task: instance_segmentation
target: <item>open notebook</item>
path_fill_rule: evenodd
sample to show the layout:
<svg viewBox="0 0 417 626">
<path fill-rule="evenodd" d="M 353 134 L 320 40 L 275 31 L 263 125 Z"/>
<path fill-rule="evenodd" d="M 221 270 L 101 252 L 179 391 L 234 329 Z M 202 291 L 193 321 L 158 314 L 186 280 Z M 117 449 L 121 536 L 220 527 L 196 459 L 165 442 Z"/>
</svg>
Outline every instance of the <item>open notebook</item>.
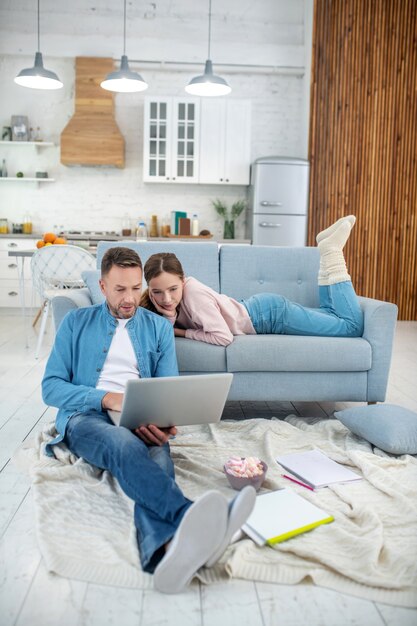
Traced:
<svg viewBox="0 0 417 626">
<path fill-rule="evenodd" d="M 286 488 L 257 496 L 254 509 L 244 525 L 241 529 L 259 545 L 279 543 L 299 534 L 309 531 L 318 526 L 334 521 L 333 517 L 292 490 Z"/>
<path fill-rule="evenodd" d="M 276 458 L 276 461 L 287 470 L 313 488 L 318 488 L 325 487 L 331 484 L 348 482 L 360 480 L 362 477 L 340 464 L 332 460 L 319 450 L 315 449 L 309 451 L 282 455 Z"/>
</svg>

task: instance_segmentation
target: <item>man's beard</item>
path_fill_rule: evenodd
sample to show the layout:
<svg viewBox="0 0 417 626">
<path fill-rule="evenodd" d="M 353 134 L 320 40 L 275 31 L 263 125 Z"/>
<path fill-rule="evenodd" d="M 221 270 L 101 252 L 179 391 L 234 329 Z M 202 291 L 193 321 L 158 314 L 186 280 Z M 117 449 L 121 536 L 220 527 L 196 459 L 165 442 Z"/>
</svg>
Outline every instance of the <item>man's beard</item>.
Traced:
<svg viewBox="0 0 417 626">
<path fill-rule="evenodd" d="M 113 316 L 119 319 L 128 319 L 133 318 L 135 314 L 138 307 L 137 305 L 133 305 L 132 304 L 133 308 L 132 312 L 127 314 L 122 312 L 124 311 L 120 307 L 116 309 L 113 307 L 108 303 L 108 306 L 110 311 Z"/>
</svg>

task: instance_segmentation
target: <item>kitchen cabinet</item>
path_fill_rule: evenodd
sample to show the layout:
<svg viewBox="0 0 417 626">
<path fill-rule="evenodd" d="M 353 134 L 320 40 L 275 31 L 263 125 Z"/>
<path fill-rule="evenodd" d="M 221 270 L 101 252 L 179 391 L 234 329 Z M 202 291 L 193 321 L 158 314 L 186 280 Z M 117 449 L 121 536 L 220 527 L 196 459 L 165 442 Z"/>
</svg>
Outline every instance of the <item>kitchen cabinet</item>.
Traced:
<svg viewBox="0 0 417 626">
<path fill-rule="evenodd" d="M 26 264 L 25 270 L 24 291 L 26 306 L 30 305 L 40 307 L 39 297 L 33 293 L 29 259 L 21 259 L 18 262 L 16 258 L 8 256 L 9 251 L 18 250 L 36 250 L 36 239 L 32 238 L 14 238 L 2 237 L 0 240 L 0 307 L 21 307 L 21 289 L 19 281 L 18 268 L 18 263 L 25 262 Z"/>
<path fill-rule="evenodd" d="M 200 114 L 200 136 L 199 183 L 206 184 L 248 185 L 250 181 L 250 155 L 251 103 L 247 100 L 236 100 L 232 99 L 220 100 L 202 99 Z"/>
<path fill-rule="evenodd" d="M 4 156 L 6 151 L 10 148 L 13 149 L 17 147 L 21 149 L 25 147 L 34 147 L 38 153 L 41 149 L 54 146 L 54 143 L 50 142 L 28 141 L 0 141 L 0 151 L 1 157 L 0 162 L 5 157 L 7 162 L 9 161 L 8 156 Z M 11 182 L 26 183 L 30 182 L 41 183 L 48 183 L 55 182 L 55 179 L 51 178 L 43 178 L 29 177 L 25 176 L 21 178 L 14 176 L 0 177 L 0 182 Z M 17 171 L 24 170 L 24 166 L 20 166 L 20 159 L 19 161 L 19 166 L 13 168 Z M 6 166 L 10 172 L 9 162 Z"/>
<path fill-rule="evenodd" d="M 199 99 L 158 97 L 156 98 L 145 98 L 144 133 L 144 161 L 143 173 L 145 182 L 198 183 L 199 129 Z"/>
</svg>

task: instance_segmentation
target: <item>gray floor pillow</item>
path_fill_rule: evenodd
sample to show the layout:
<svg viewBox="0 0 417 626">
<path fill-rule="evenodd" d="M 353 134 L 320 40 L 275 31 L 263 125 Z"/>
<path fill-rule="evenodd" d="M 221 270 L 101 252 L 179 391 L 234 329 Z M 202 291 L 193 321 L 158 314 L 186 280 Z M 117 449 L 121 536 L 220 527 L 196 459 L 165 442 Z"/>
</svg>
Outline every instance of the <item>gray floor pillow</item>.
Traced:
<svg viewBox="0 0 417 626">
<path fill-rule="evenodd" d="M 365 439 L 382 450 L 394 454 L 417 454 L 417 413 L 397 405 L 385 404 L 378 404 L 346 409 L 341 411 L 335 412 L 335 416 L 350 430 L 355 434 Z"/>
</svg>

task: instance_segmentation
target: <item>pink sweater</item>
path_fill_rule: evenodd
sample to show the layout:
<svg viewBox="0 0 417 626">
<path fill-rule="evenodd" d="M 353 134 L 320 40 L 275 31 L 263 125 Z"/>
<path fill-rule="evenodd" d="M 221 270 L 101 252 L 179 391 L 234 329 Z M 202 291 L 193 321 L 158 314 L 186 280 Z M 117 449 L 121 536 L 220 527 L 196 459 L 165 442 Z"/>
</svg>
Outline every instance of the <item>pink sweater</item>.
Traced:
<svg viewBox="0 0 417 626">
<path fill-rule="evenodd" d="M 183 292 L 183 297 L 176 322 L 178 326 L 186 329 L 186 338 L 213 344 L 226 346 L 232 342 L 234 335 L 256 334 L 246 309 L 243 304 L 232 298 L 216 292 L 193 277 L 188 277 L 185 281 Z"/>
</svg>

